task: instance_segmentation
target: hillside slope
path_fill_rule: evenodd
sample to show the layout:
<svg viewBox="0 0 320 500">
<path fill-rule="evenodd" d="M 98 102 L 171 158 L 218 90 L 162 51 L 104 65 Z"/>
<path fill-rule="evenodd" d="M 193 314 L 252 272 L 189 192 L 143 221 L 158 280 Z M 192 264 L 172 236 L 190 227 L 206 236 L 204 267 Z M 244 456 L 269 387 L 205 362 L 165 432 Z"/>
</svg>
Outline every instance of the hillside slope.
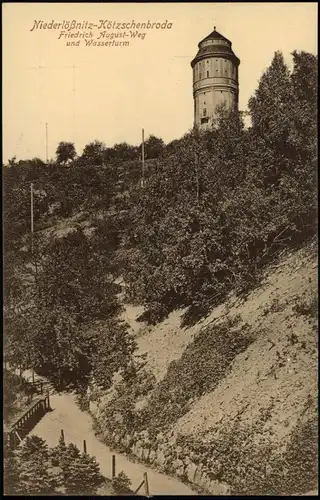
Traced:
<svg viewBox="0 0 320 500">
<path fill-rule="evenodd" d="M 143 460 L 196 485 L 206 492 L 215 494 L 302 494 L 317 488 L 316 458 L 317 426 L 317 287 L 316 279 L 317 252 L 315 243 L 281 259 L 278 264 L 267 270 L 261 286 L 244 298 L 232 297 L 222 305 L 214 309 L 208 317 L 191 328 L 180 328 L 181 312 L 174 312 L 164 321 L 152 328 L 135 320 L 142 310 L 128 306 L 122 316 L 131 325 L 139 346 L 139 351 L 146 354 L 146 373 L 155 375 L 155 383 L 145 391 L 133 392 L 134 383 L 125 390 L 116 383 L 109 395 L 91 403 L 91 411 L 95 415 L 99 431 L 108 441 Z M 128 400 L 135 402 L 133 409 L 134 425 L 128 426 Z"/>
</svg>

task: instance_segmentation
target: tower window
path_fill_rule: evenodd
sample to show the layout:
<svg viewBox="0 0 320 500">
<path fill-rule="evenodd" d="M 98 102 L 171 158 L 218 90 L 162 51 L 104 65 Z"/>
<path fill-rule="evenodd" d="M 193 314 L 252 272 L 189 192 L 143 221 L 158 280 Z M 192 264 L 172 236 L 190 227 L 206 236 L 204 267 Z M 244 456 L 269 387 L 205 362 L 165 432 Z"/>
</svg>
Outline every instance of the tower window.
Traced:
<svg viewBox="0 0 320 500">
<path fill-rule="evenodd" d="M 207 71 L 207 77 L 209 77 L 209 71 Z"/>
<path fill-rule="evenodd" d="M 203 111 L 203 116 L 206 117 L 207 113 L 206 108 L 204 108 Z"/>
<path fill-rule="evenodd" d="M 209 119 L 208 117 L 203 117 L 205 118 L 201 118 L 201 124 L 203 124 L 208 123 Z"/>
</svg>

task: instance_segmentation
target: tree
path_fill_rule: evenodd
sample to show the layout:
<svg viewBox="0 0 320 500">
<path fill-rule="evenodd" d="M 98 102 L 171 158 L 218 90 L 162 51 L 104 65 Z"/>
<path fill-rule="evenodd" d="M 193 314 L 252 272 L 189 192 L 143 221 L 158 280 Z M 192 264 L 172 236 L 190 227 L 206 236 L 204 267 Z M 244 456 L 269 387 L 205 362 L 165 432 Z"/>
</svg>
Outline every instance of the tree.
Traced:
<svg viewBox="0 0 320 500">
<path fill-rule="evenodd" d="M 279 210 L 276 214 L 273 210 L 273 216 L 270 220 L 270 226 L 274 226 L 274 222 L 278 216 L 278 221 L 282 220 L 281 226 L 277 226 L 278 233 L 270 232 L 269 240 L 289 226 L 282 238 L 292 238 L 300 240 L 302 234 L 312 234 L 316 216 L 314 201 L 315 192 L 316 150 L 316 119 L 313 102 L 316 96 L 316 86 L 317 60 L 312 54 L 293 52 L 294 68 L 291 75 L 280 53 L 276 53 L 270 67 L 262 77 L 254 97 L 250 99 L 249 104 L 252 120 L 252 138 L 255 143 L 251 156 L 256 158 L 254 170 L 262 180 L 265 188 L 269 190 L 277 188 L 273 193 L 269 192 L 270 205 Z M 260 163 L 259 174 L 257 167 Z"/>
<path fill-rule="evenodd" d="M 34 365 L 34 361 L 33 350 L 29 348 L 33 345 L 32 336 L 32 327 L 33 323 L 31 311 L 23 311 L 19 312 L 15 312 L 5 315 L 5 334 L 4 349 L 6 358 L 12 367 L 22 369 L 27 369 Z M 29 296 L 25 297 L 27 303 L 28 297 Z"/>
<path fill-rule="evenodd" d="M 8 421 L 17 409 L 17 397 L 24 397 L 28 394 L 30 395 L 32 389 L 31 385 L 24 379 L 22 379 L 17 375 L 13 373 L 8 370 L 4 370 L 3 377 L 3 384 L 4 406 L 4 421 Z"/>
<path fill-rule="evenodd" d="M 70 142 L 65 142 L 61 141 L 58 145 L 56 152 L 56 156 L 57 160 L 58 163 L 62 163 L 64 164 L 75 159 L 76 155 L 76 150 L 74 144 Z"/>
<path fill-rule="evenodd" d="M 99 465 L 94 457 L 91 457 L 87 454 L 82 454 L 70 462 L 68 470 L 68 477 L 65 485 L 66 493 L 70 495 L 93 495 L 105 480 L 101 474 Z"/>
<path fill-rule="evenodd" d="M 29 458 L 29 459 L 21 462 L 19 478 L 19 488 L 22 494 L 28 496 L 43 494 L 51 494 L 55 493 L 57 485 L 57 479 L 48 472 L 48 464 L 40 461 L 37 456 L 35 456 Z"/>
<path fill-rule="evenodd" d="M 90 495 L 94 494 L 99 486 L 104 482 L 104 478 L 100 473 L 100 468 L 94 457 L 91 457 L 87 454 L 81 454 L 79 449 L 72 443 L 66 446 L 62 437 L 61 436 L 58 446 L 52 450 L 51 455 L 53 464 L 60 467 L 62 472 L 61 477 L 63 485 L 67 494 L 73 495 L 81 495 L 86 494 Z"/>
<path fill-rule="evenodd" d="M 85 235 L 82 230 L 78 229 L 62 238 L 53 241 L 38 273 L 35 285 L 34 308 L 24 335 L 29 341 L 29 349 L 34 355 L 34 365 L 59 385 L 63 383 L 80 385 L 86 382 L 92 370 L 102 365 L 100 348 L 107 353 L 102 370 L 109 374 L 114 364 L 111 360 L 123 355 L 130 343 L 125 341 L 125 336 L 115 317 L 121 309 L 117 298 L 118 286 L 112 282 L 112 277 L 108 272 L 108 259 L 99 254 L 95 242 L 91 242 Z M 103 345 L 94 330 L 96 323 L 101 324 L 105 324 L 103 340 L 107 344 Z M 118 333 L 122 340 L 114 338 Z"/>
<path fill-rule="evenodd" d="M 62 238 L 53 241 L 47 250 L 47 256 L 42 265 L 42 270 L 38 277 L 37 284 L 37 303 L 46 308 L 63 308 L 72 318 L 73 314 L 78 324 L 84 324 L 96 319 L 102 320 L 114 315 L 120 310 L 116 294 L 119 288 L 112 283 L 108 274 L 108 270 L 105 266 L 106 263 L 97 252 L 93 252 L 91 242 L 79 227 Z"/>
<path fill-rule="evenodd" d="M 179 146 L 181 140 L 177 139 L 175 139 L 167 144 L 165 148 L 165 151 L 167 155 L 174 153 Z"/>
<path fill-rule="evenodd" d="M 55 477 L 50 475 L 49 468 L 50 464 L 49 459 L 49 449 L 45 441 L 37 436 L 33 435 L 27 437 L 17 453 L 17 457 L 20 465 L 19 486 L 22 494 L 26 495 L 45 494 L 54 493 L 57 485 L 57 481 Z"/>
<path fill-rule="evenodd" d="M 125 373 L 131 364 L 136 347 L 136 342 L 134 338 L 128 331 L 126 325 L 120 323 L 114 319 L 109 319 L 107 322 L 94 324 L 92 329 L 86 334 L 91 336 L 91 342 L 95 347 L 92 351 L 92 370 L 91 374 L 97 385 L 104 389 L 108 389 L 112 384 L 113 375 L 120 371 Z"/>
<path fill-rule="evenodd" d="M 20 488 L 19 479 L 20 473 L 19 468 L 19 464 L 15 456 L 11 454 L 11 456 L 4 457 L 4 464 L 3 462 L 4 467 L 3 471 L 4 487 L 4 491 L 5 495 L 20 495 Z"/>
<path fill-rule="evenodd" d="M 47 461 L 49 457 L 49 449 L 47 443 L 41 438 L 35 435 L 31 435 L 26 437 L 18 451 L 18 456 L 20 460 L 27 460 L 32 457 L 38 456 L 42 461 Z"/>
<path fill-rule="evenodd" d="M 61 464 L 61 460 L 62 460 L 66 453 L 67 447 L 65 443 L 64 437 L 61 435 L 59 439 L 58 445 L 50 450 L 50 458 L 53 466 L 58 466 Z"/>
<path fill-rule="evenodd" d="M 317 98 L 317 58 L 315 55 L 302 51 L 295 51 L 292 52 L 294 66 L 291 78 L 297 97 L 312 106 Z M 313 107 L 314 114 L 316 114 L 315 108 Z"/>
<path fill-rule="evenodd" d="M 63 481 L 66 485 L 69 479 L 71 465 L 80 457 L 81 453 L 77 446 L 72 443 L 65 447 L 62 443 L 62 437 L 58 446 L 58 449 L 54 450 L 57 454 L 56 456 L 58 460 L 58 465 L 62 468 Z"/>
<path fill-rule="evenodd" d="M 99 466 L 95 458 L 85 454 L 81 454 L 79 449 L 71 442 L 67 447 L 62 436 L 57 447 L 49 449 L 45 441 L 34 435 L 27 438 L 17 452 L 6 455 L 4 463 L 5 481 L 5 489 L 7 494 L 18 494 L 27 496 L 40 495 L 57 494 L 57 489 L 62 487 L 67 494 L 81 495 L 85 494 L 92 495 L 105 480 L 101 474 Z"/>
<path fill-rule="evenodd" d="M 276 52 L 270 66 L 261 77 L 258 87 L 253 97 L 250 98 L 248 105 L 250 112 L 253 127 L 264 139 L 271 147 L 276 148 L 281 147 L 288 137 L 292 105 L 292 87 L 290 77 L 290 72 L 285 62 L 281 52 Z"/>
<path fill-rule="evenodd" d="M 34 221 L 36 225 L 43 215 L 47 213 L 48 205 L 48 197 L 44 187 L 47 183 L 47 167 L 40 159 L 35 158 L 31 160 L 11 161 L 8 166 L 3 167 L 3 202 L 4 242 L 6 251 L 13 250 L 15 246 L 20 244 L 25 234 L 30 228 L 30 187 L 31 181 L 34 185 Z"/>
<path fill-rule="evenodd" d="M 291 76 L 291 80 L 293 91 L 294 110 L 293 117 L 293 126 L 291 132 L 290 141 L 292 149 L 292 156 L 296 158 L 298 154 L 303 162 L 315 160 L 317 145 L 317 110 L 314 104 L 317 100 L 317 84 L 318 66 L 316 56 L 302 51 L 301 52 L 293 51 L 293 71 Z M 313 168 L 315 167 L 313 162 Z"/>
<path fill-rule="evenodd" d="M 158 138 L 154 135 L 150 135 L 147 140 L 146 140 L 144 145 L 145 157 L 147 159 L 157 158 L 162 155 L 164 151 L 165 145 L 164 141 L 160 138 Z M 142 147 L 142 145 L 141 144 L 139 150 L 141 154 Z"/>
<path fill-rule="evenodd" d="M 14 164 L 3 169 L 3 215 L 4 237 L 4 249 L 6 253 L 19 248 L 23 237 L 29 229 L 30 213 L 30 183 L 26 177 L 26 172 L 21 164 Z"/>
<path fill-rule="evenodd" d="M 113 148 L 108 148 L 107 153 L 106 153 L 109 158 L 117 160 L 118 162 L 121 161 L 133 160 L 137 158 L 138 153 L 137 149 L 139 148 L 132 146 L 125 142 L 114 144 Z"/>
<path fill-rule="evenodd" d="M 101 165 L 104 163 L 106 151 L 106 147 L 105 144 L 97 140 L 94 141 L 86 145 L 83 151 L 82 156 L 83 159 L 88 160 L 94 164 L 92 165 Z"/>
<path fill-rule="evenodd" d="M 120 494 L 125 494 L 131 492 L 131 481 L 127 475 L 122 471 L 112 480 L 112 485 L 117 493 Z"/>
</svg>

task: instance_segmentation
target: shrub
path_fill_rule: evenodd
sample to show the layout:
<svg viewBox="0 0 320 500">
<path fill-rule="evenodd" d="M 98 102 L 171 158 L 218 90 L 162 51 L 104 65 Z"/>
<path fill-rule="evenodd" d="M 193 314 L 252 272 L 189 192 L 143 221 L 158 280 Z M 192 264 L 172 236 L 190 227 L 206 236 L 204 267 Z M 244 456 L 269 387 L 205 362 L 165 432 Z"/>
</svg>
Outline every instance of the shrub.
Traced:
<svg viewBox="0 0 320 500">
<path fill-rule="evenodd" d="M 121 494 L 125 494 L 131 492 L 131 481 L 126 474 L 122 471 L 112 480 L 112 485 L 116 492 L 116 493 Z"/>
<path fill-rule="evenodd" d="M 279 453 L 279 443 L 272 442 L 263 432 L 264 420 L 255 421 L 250 425 L 240 425 L 238 419 L 210 429 L 209 433 L 195 437 L 180 435 L 178 441 L 180 445 L 194 452 L 193 462 L 197 464 L 206 464 L 210 470 L 209 477 L 213 480 L 217 480 L 230 485 L 233 495 L 287 495 L 302 494 L 317 488 L 317 457 L 318 433 L 317 418 L 309 417 L 305 422 L 301 422 L 296 426 L 284 451 Z M 265 439 L 257 441 L 258 436 Z"/>
<path fill-rule="evenodd" d="M 188 346 L 180 359 L 171 363 L 164 379 L 156 386 L 142 415 L 140 425 L 144 428 L 165 428 L 175 421 L 188 411 L 190 399 L 198 398 L 203 394 L 213 390 L 226 375 L 234 358 L 246 349 L 253 339 L 252 335 L 247 326 L 236 327 L 236 323 L 230 324 L 225 324 L 204 328 L 200 332 Z"/>
<path fill-rule="evenodd" d="M 17 495 L 20 493 L 19 476 L 20 475 L 19 468 L 19 464 L 15 456 L 11 455 L 4 458 L 3 466 L 4 465 L 3 471 L 4 487 L 4 491 L 5 495 Z"/>
<path fill-rule="evenodd" d="M 318 488 L 318 444 L 319 440 L 318 429 L 318 421 L 316 416 L 310 417 L 304 422 L 299 422 L 292 435 L 285 455 L 285 461 L 287 469 L 286 479 L 283 488 L 286 495 L 298 494 L 302 494 Z"/>
<path fill-rule="evenodd" d="M 3 382 L 4 404 L 4 420 L 8 421 L 10 417 L 14 414 L 17 409 L 17 399 L 24 396 L 28 395 L 28 399 L 30 398 L 32 389 L 31 385 L 21 378 L 7 370 L 4 370 L 3 375 Z"/>
<path fill-rule="evenodd" d="M 317 298 L 314 294 L 309 300 L 304 300 L 300 299 L 298 303 L 293 307 L 293 310 L 299 314 L 313 318 L 317 318 L 318 316 L 318 300 Z"/>
<path fill-rule="evenodd" d="M 101 475 L 99 466 L 95 458 L 86 454 L 82 454 L 73 460 L 68 467 L 68 476 L 65 482 L 65 489 L 67 494 L 72 495 L 94 495 L 99 487 L 103 484 L 104 480 L 103 476 Z"/>
</svg>

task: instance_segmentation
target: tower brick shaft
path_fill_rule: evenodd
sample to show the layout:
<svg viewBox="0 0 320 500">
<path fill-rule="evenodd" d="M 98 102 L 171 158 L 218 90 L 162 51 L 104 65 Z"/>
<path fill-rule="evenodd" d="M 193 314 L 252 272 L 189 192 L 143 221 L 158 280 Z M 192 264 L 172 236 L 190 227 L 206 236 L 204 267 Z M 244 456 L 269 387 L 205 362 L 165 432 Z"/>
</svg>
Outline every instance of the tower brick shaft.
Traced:
<svg viewBox="0 0 320 500">
<path fill-rule="evenodd" d="M 198 45 L 199 50 L 196 56 L 191 63 L 193 71 L 194 122 L 194 126 L 201 129 L 205 129 L 212 126 L 217 106 L 225 103 L 227 109 L 238 109 L 238 97 L 239 93 L 238 74 L 238 69 L 240 61 L 234 53 L 232 49 L 232 43 L 222 35 L 214 28 L 213 32 L 201 41 Z"/>
</svg>

